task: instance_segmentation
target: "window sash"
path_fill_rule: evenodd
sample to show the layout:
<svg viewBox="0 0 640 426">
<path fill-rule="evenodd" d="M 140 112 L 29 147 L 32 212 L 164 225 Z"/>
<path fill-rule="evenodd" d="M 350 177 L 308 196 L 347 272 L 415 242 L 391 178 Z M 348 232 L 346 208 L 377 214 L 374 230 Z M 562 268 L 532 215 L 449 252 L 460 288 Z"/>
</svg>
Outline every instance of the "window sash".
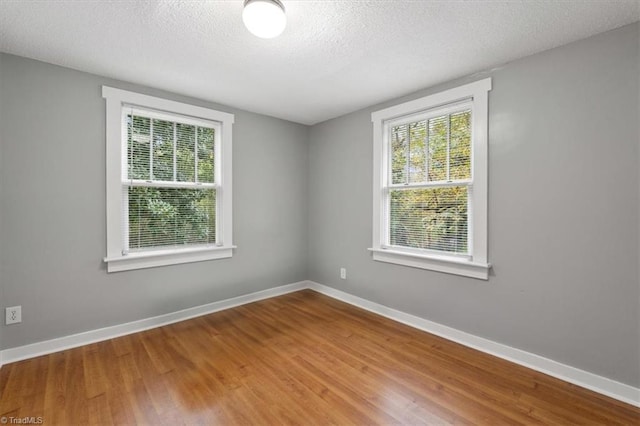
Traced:
<svg viewBox="0 0 640 426">
<path fill-rule="evenodd" d="M 386 158 L 385 167 L 382 171 L 383 181 L 381 186 L 382 216 L 382 230 L 380 248 L 397 249 L 416 254 L 428 254 L 450 256 L 469 260 L 473 258 L 473 213 L 472 198 L 474 178 L 474 142 L 473 127 L 474 111 L 472 98 L 445 105 L 383 121 L 383 151 Z M 406 171 L 407 175 L 405 183 L 393 183 L 393 162 L 392 129 L 398 126 L 408 126 L 417 122 L 426 121 L 426 131 L 429 132 L 429 120 L 444 116 L 449 117 L 453 114 L 470 111 L 470 179 L 452 179 L 432 181 L 410 182 L 408 164 Z M 450 188 L 453 187 L 467 187 L 467 206 L 466 237 L 467 249 L 465 253 L 443 250 L 411 247 L 391 244 L 391 195 L 392 191 L 423 189 Z M 410 147 L 407 147 L 406 157 L 408 163 L 410 155 Z M 447 144 L 449 149 L 449 140 L 451 136 L 448 129 L 447 138 Z M 449 160 L 450 153 L 447 148 L 447 164 Z M 426 143 L 428 147 L 429 139 L 427 135 Z"/>
<path fill-rule="evenodd" d="M 430 182 L 418 183 L 396 184 L 392 184 L 386 185 L 382 188 L 387 190 L 394 189 L 392 190 L 401 189 L 409 189 L 432 188 L 446 187 L 459 186 L 473 186 L 473 179 L 468 179 L 466 180 L 438 181 Z"/>
<path fill-rule="evenodd" d="M 123 207 L 122 216 L 122 229 L 123 247 L 122 254 L 127 255 L 131 253 L 140 253 L 163 252 L 169 250 L 179 251 L 210 247 L 219 247 L 222 245 L 219 231 L 220 215 L 218 205 L 220 200 L 219 191 L 215 191 L 214 198 L 214 216 L 215 222 L 212 230 L 214 237 L 211 241 L 193 243 L 179 243 L 152 245 L 141 247 L 131 247 L 130 239 L 134 237 L 130 233 L 129 200 L 131 188 L 135 188 L 135 186 L 124 185 L 122 193 L 122 203 Z M 176 233 L 181 230 L 175 226 L 160 229 L 168 234 L 171 233 Z M 176 188 L 179 190 L 195 190 L 208 191 L 212 189 L 208 188 L 196 187 L 198 188 Z M 143 241 L 150 237 L 145 234 L 141 240 Z M 174 218 L 179 221 L 181 217 Z M 145 188 L 151 186 L 141 186 Z"/>
<path fill-rule="evenodd" d="M 474 212 L 473 207 L 473 185 L 469 182 L 460 183 L 456 182 L 446 182 L 448 183 L 428 184 L 417 184 L 412 186 L 406 185 L 391 187 L 384 187 L 381 192 L 383 231 L 381 235 L 380 248 L 392 248 L 416 254 L 421 254 L 429 253 L 437 255 L 451 256 L 471 260 L 474 254 L 473 233 L 473 216 Z M 408 246 L 391 244 L 391 195 L 392 191 L 399 191 L 421 189 L 427 189 L 446 188 L 448 187 L 465 187 L 467 192 L 467 217 L 466 226 L 467 232 L 466 239 L 467 249 L 465 253 L 442 250 L 422 248 L 416 248 Z"/>
<path fill-rule="evenodd" d="M 172 181 L 143 180 L 142 180 L 126 180 L 121 183 L 125 186 L 134 187 L 145 187 L 168 188 L 198 189 L 217 189 L 221 187 L 221 186 L 215 183 L 188 182 Z"/>
<path fill-rule="evenodd" d="M 169 248 L 180 251 L 195 247 L 203 247 L 208 246 L 215 247 L 219 247 L 223 246 L 223 241 L 221 233 L 222 198 L 222 189 L 216 185 L 205 186 L 201 185 L 181 186 L 175 186 L 171 185 L 166 182 L 161 182 L 165 185 L 159 186 L 151 185 L 146 182 L 139 185 L 133 185 L 128 182 L 123 182 L 122 198 L 121 225 L 123 247 L 122 250 L 122 255 L 126 255 L 130 253 L 144 251 L 144 252 L 161 251 L 165 251 Z M 172 188 L 189 190 L 190 189 L 195 190 L 216 189 L 215 194 L 215 223 L 213 231 L 216 239 L 211 243 L 170 245 L 162 245 L 146 247 L 143 249 L 131 249 L 130 244 L 129 195 L 129 188 L 135 187 Z"/>
<path fill-rule="evenodd" d="M 384 163 L 385 167 L 382 171 L 383 177 L 382 186 L 388 187 L 420 185 L 450 183 L 451 182 L 473 182 L 474 176 L 474 158 L 475 154 L 474 143 L 474 110 L 473 99 L 466 99 L 466 100 L 443 106 L 428 109 L 427 111 L 423 111 L 383 121 L 383 149 L 385 161 Z M 468 111 L 470 111 L 470 124 L 469 129 L 470 144 L 469 169 L 470 177 L 467 179 L 451 179 L 450 174 L 450 146 L 451 134 L 449 128 L 447 135 L 447 178 L 438 180 L 428 180 L 430 171 L 429 166 L 430 159 L 428 155 L 425 161 L 425 168 L 426 180 L 419 182 L 410 182 L 410 169 L 409 164 L 411 155 L 410 148 L 406 151 L 406 159 L 407 163 L 406 172 L 406 183 L 393 183 L 393 160 L 392 135 L 392 128 L 400 126 L 408 126 L 417 122 L 426 121 L 426 126 L 427 138 L 426 142 L 428 150 L 429 136 L 429 120 L 444 116 L 449 116 Z M 406 136 L 409 137 L 409 131 Z"/>
<path fill-rule="evenodd" d="M 174 113 L 170 113 L 123 104 L 122 111 L 122 119 L 123 127 L 121 149 L 124 154 L 122 172 L 122 186 L 123 190 L 122 203 L 122 237 L 123 245 L 122 254 L 173 250 L 179 251 L 202 247 L 218 247 L 222 245 L 220 234 L 222 202 L 220 179 L 221 166 L 221 126 L 219 122 L 196 118 Z M 215 237 L 214 241 L 209 243 L 165 244 L 140 248 L 131 248 L 130 243 L 129 196 L 129 188 L 136 187 L 163 188 L 173 189 L 198 190 L 215 189 L 215 225 L 212 231 Z M 173 146 L 173 175 L 171 180 L 141 179 L 133 179 L 129 177 L 130 158 L 127 154 L 129 131 L 127 121 L 128 116 L 150 119 L 149 138 L 149 177 L 153 176 L 154 143 L 153 120 L 160 120 L 171 123 L 173 128 L 172 142 Z M 176 159 L 177 141 L 176 124 L 182 124 L 195 127 L 194 156 L 194 172 L 193 181 L 178 181 Z M 198 128 L 214 129 L 213 154 L 214 182 L 198 182 Z M 171 228 L 165 231 L 171 232 Z"/>
<path fill-rule="evenodd" d="M 214 162 L 213 166 L 214 170 L 213 183 L 216 184 L 222 182 L 223 165 L 222 164 L 222 123 L 217 121 L 203 119 L 184 115 L 177 113 L 169 113 L 147 108 L 142 108 L 123 103 L 121 110 L 121 133 L 122 137 L 121 146 L 122 153 L 121 178 L 122 183 L 128 181 L 132 182 L 137 180 L 129 178 L 128 170 L 129 160 L 127 153 L 128 145 L 128 132 L 127 117 L 128 115 L 151 119 L 152 120 L 160 120 L 187 125 L 196 126 L 196 134 L 197 132 L 197 127 L 212 129 L 214 130 L 214 143 L 213 148 Z M 174 131 L 174 167 L 173 180 L 162 180 L 152 179 L 148 181 L 161 183 L 170 182 L 182 182 L 176 180 L 176 166 L 175 161 L 176 135 Z M 150 136 L 150 177 L 152 176 L 153 168 L 153 129 L 151 121 Z M 194 183 L 198 183 L 198 162 L 196 159 L 195 168 Z M 210 184 L 210 182 L 202 182 L 202 184 Z M 197 148 L 197 135 L 196 137 L 196 150 Z"/>
</svg>

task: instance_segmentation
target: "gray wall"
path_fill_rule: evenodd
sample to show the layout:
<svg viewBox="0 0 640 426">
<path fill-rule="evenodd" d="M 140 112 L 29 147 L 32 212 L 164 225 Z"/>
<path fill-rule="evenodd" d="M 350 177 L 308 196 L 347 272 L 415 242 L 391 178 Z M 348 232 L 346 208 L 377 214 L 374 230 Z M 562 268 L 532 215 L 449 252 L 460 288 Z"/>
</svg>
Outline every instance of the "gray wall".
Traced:
<svg viewBox="0 0 640 426">
<path fill-rule="evenodd" d="M 1 85 L 0 225 L 2 306 L 23 305 L 23 324 L 2 327 L 2 348 L 8 348 L 88 330 L 149 317 L 306 279 L 307 218 L 306 213 L 306 184 L 308 127 L 281 120 L 157 91 L 10 55 L 0 55 Z M 106 253 L 105 226 L 105 102 L 101 95 L 102 84 L 214 108 L 235 114 L 233 149 L 234 219 L 234 242 L 238 247 L 233 258 L 126 272 L 107 274 L 102 259 Z"/>
<path fill-rule="evenodd" d="M 638 241 L 639 229 L 639 128 L 639 26 L 635 24 L 507 64 L 501 68 L 426 90 L 316 125 L 311 128 L 309 154 L 309 278 L 347 292 L 449 326 L 635 386 L 640 386 Z M 490 75 L 493 79 L 490 103 L 489 257 L 494 267 L 489 282 L 373 261 L 366 249 L 371 246 L 372 188 L 372 111 Z M 347 267 L 348 280 L 339 280 L 340 266 Z"/>
</svg>

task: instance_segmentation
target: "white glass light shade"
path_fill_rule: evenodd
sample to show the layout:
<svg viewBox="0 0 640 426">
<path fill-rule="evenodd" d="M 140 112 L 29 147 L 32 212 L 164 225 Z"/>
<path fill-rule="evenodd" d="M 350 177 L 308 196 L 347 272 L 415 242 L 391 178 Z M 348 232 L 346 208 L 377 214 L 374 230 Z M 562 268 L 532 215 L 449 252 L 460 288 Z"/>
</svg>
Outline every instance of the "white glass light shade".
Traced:
<svg viewBox="0 0 640 426">
<path fill-rule="evenodd" d="M 246 0 L 244 5 L 243 16 L 242 14 L 244 24 L 251 33 L 261 38 L 273 38 L 281 34 L 284 30 L 286 26 L 286 17 L 284 7 L 279 0 Z"/>
</svg>

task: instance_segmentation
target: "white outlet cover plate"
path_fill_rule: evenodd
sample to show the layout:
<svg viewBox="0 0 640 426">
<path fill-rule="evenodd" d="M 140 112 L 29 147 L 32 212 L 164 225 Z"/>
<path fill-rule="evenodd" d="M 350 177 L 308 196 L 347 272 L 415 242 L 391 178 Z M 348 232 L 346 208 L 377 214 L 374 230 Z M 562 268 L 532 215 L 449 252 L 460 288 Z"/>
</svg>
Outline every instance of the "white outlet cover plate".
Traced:
<svg viewBox="0 0 640 426">
<path fill-rule="evenodd" d="M 7 307 L 5 313 L 6 311 L 6 319 L 5 324 L 7 325 L 16 323 L 20 323 L 22 321 L 21 314 L 21 306 L 16 306 L 12 307 Z"/>
</svg>

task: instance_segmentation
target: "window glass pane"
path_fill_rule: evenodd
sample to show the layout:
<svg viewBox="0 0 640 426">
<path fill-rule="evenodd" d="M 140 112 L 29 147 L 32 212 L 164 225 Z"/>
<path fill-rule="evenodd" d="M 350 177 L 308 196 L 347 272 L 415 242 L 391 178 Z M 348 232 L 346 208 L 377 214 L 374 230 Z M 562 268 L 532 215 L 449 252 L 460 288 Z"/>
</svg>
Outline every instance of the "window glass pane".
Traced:
<svg viewBox="0 0 640 426">
<path fill-rule="evenodd" d="M 459 113 L 451 114 L 450 123 L 451 128 L 450 133 L 451 137 L 450 142 L 450 180 L 471 179 L 471 111 L 467 110 Z"/>
<path fill-rule="evenodd" d="M 128 213 L 129 227 L 129 248 L 133 250 L 152 247 L 175 246 L 190 244 L 208 244 L 215 243 L 216 199 L 216 189 L 183 189 L 140 187 L 130 187 L 128 193 L 129 209 Z"/>
<path fill-rule="evenodd" d="M 174 128 L 174 123 L 168 121 L 153 119 L 153 180 L 173 181 L 173 150 Z"/>
<path fill-rule="evenodd" d="M 135 179 L 146 180 L 150 179 L 150 119 L 143 117 L 127 115 L 127 137 L 128 179 Z"/>
<path fill-rule="evenodd" d="M 426 138 L 427 134 L 426 127 L 426 121 L 420 121 L 409 124 L 410 140 L 409 138 L 410 152 L 410 162 L 409 167 L 410 179 L 410 183 L 418 183 L 427 181 L 427 163 Z"/>
<path fill-rule="evenodd" d="M 214 183 L 214 150 L 215 130 L 211 128 L 198 127 L 198 150 L 197 165 L 198 171 L 198 182 L 209 183 Z"/>
<path fill-rule="evenodd" d="M 176 123 L 176 180 L 182 182 L 195 182 L 195 147 L 196 127 L 192 125 L 188 125 L 180 123 Z"/>
<path fill-rule="evenodd" d="M 407 183 L 407 150 L 408 138 L 407 125 L 396 126 L 391 128 L 391 145 L 390 149 L 391 161 L 391 180 L 393 184 L 400 184 Z"/>
<path fill-rule="evenodd" d="M 427 189 L 393 190 L 390 195 L 390 245 L 465 254 L 467 250 L 467 232 L 468 226 L 467 207 L 468 191 L 466 186 Z"/>
<path fill-rule="evenodd" d="M 447 153 L 448 131 L 448 115 L 430 119 L 428 124 L 429 140 L 429 181 L 447 181 Z"/>
</svg>

